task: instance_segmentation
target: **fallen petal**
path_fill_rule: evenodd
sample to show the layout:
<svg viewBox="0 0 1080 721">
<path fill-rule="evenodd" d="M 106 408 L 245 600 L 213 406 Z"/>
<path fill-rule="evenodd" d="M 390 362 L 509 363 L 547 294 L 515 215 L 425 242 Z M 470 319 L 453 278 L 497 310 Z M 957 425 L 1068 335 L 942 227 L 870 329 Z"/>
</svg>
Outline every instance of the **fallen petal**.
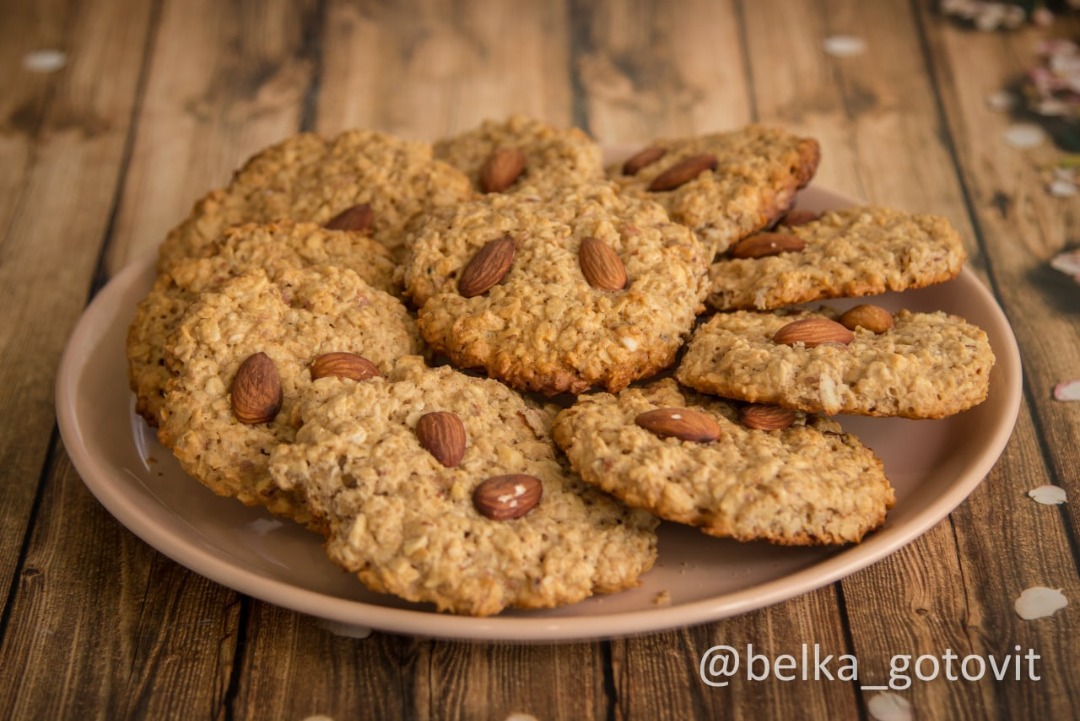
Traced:
<svg viewBox="0 0 1080 721">
<path fill-rule="evenodd" d="M 1057 611 L 1066 607 L 1069 602 L 1060 589 L 1054 589 L 1040 586 L 1036 586 L 1024 590 L 1019 598 L 1015 601 L 1014 606 L 1016 612 L 1022 619 L 1031 620 L 1051 616 Z"/>
<path fill-rule="evenodd" d="M 1069 380 L 1057 384 L 1054 388 L 1053 394 L 1055 399 L 1062 401 L 1075 401 L 1080 400 L 1080 379 Z"/>
<path fill-rule="evenodd" d="M 1028 496 L 1038 503 L 1046 505 L 1058 505 L 1067 501 L 1067 495 L 1065 489 L 1058 486 L 1050 485 L 1043 485 L 1028 491 Z"/>
<path fill-rule="evenodd" d="M 1037 125 L 1030 123 L 1018 123 L 1010 126 L 1005 132 L 1004 137 L 1005 142 L 1009 145 L 1016 148 L 1032 148 L 1041 145 L 1045 140 L 1046 136 L 1042 128 Z"/>
<path fill-rule="evenodd" d="M 1055 197 L 1070 197 L 1077 194 L 1078 190 L 1076 184 L 1068 180 L 1056 179 L 1049 184 L 1047 189 L 1050 194 Z"/>
<path fill-rule="evenodd" d="M 846 35 L 836 35 L 825 38 L 824 43 L 824 49 L 827 54 L 836 57 L 850 57 L 862 54 L 866 48 L 866 43 L 862 38 Z"/>
<path fill-rule="evenodd" d="M 1016 97 L 1013 93 L 1004 90 L 1000 90 L 988 96 L 986 100 L 988 107 L 996 111 L 1006 111 L 1012 108 L 1016 103 Z"/>
<path fill-rule="evenodd" d="M 61 69 L 67 64 L 67 55 L 63 51 L 52 49 L 48 49 L 31 52 L 23 56 L 22 62 L 25 69 L 32 72 L 43 73 L 51 73 Z"/>
<path fill-rule="evenodd" d="M 884 692 L 876 695 L 867 702 L 867 709 L 872 718 L 878 721 L 910 721 L 913 717 L 911 703 L 896 693 Z"/>
</svg>

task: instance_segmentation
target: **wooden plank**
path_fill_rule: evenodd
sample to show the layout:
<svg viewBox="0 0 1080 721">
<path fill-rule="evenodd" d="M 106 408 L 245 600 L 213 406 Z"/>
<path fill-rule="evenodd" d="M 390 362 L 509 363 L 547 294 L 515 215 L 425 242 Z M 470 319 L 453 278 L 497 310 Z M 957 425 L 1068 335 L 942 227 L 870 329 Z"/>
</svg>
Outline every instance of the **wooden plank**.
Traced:
<svg viewBox="0 0 1080 721">
<path fill-rule="evenodd" d="M 1076 285 L 1049 267 L 1049 259 L 1075 242 L 1080 221 L 1080 201 L 1052 197 L 1046 192 L 1042 168 L 1061 159 L 1062 153 L 1049 145 L 1027 151 L 1011 147 L 1001 140 L 1013 118 L 989 108 L 985 98 L 1015 82 L 1036 60 L 1033 49 L 1044 33 L 1036 28 L 1009 34 L 964 33 L 924 13 L 922 21 L 929 48 L 937 61 L 932 69 L 940 87 L 950 131 L 974 216 L 990 261 L 995 288 L 1012 323 L 1023 357 L 1028 396 L 1054 482 L 1064 486 L 1072 498 L 1080 497 L 1080 479 L 1074 471 L 1080 464 L 1080 424 L 1075 421 L 1075 407 L 1051 399 L 1053 384 L 1080 375 L 1080 324 L 1076 324 L 1076 311 L 1080 304 Z M 1053 28 L 1053 35 L 1075 38 L 1080 31 L 1080 18 L 1062 17 Z M 1065 507 L 1074 538 L 1080 538 L 1080 515 Z"/>
<path fill-rule="evenodd" d="M 324 28 L 322 78 L 317 108 L 316 129 L 328 134 L 354 127 L 370 128 L 409 138 L 430 140 L 472 128 L 486 118 L 500 119 L 519 112 L 559 125 L 571 124 L 565 9 L 562 3 L 498 4 L 481 0 L 452 3 L 423 0 L 381 4 L 329 0 Z"/>
<path fill-rule="evenodd" d="M 749 122 L 755 113 L 749 95 L 737 3 L 730 0 L 714 2 L 702 1 L 671 3 L 573 2 L 575 45 L 572 70 L 581 88 L 579 120 L 605 144 L 636 145 L 659 136 L 677 136 L 734 128 Z"/>
<path fill-rule="evenodd" d="M 834 585 L 779 605 L 711 624 L 644 637 L 612 642 L 618 718 L 672 720 L 691 718 L 853 718 L 859 713 L 852 684 L 839 677 L 841 667 L 851 662 L 840 657 L 850 653 L 838 616 Z M 737 671 L 730 678 L 719 673 L 723 665 L 713 665 L 716 675 L 707 671 L 712 664 L 706 663 L 706 674 L 713 684 L 728 683 L 724 686 L 706 684 L 701 675 L 701 659 L 714 647 L 723 645 L 732 648 L 739 658 Z M 830 681 L 824 673 L 815 678 L 814 645 L 822 662 L 831 654 L 834 660 L 823 665 L 838 677 Z M 781 660 L 780 677 L 774 673 L 772 663 L 782 655 L 790 655 L 795 666 L 788 669 Z M 807 653 L 808 664 L 803 661 L 804 645 Z"/>
<path fill-rule="evenodd" d="M 4 469 L 4 487 L 0 501 L 0 586 L 6 596 L 16 570 L 54 424 L 53 389 L 59 357 L 72 327 L 84 305 L 111 210 L 120 173 L 149 19 L 146 4 L 90 0 L 80 3 L 5 3 L 7 21 L 0 23 L 0 55 L 4 61 L 6 89 L 0 98 L 0 116 L 5 118 L 0 138 L 0 164 L 5 168 L 0 195 L 0 404 L 10 421 L 0 435 L 0 468 Z M 21 57 L 28 51 L 60 47 L 69 55 L 67 67 L 52 75 L 35 74 L 23 69 Z M 106 32 L 113 40 L 108 43 L 97 42 Z"/>
<path fill-rule="evenodd" d="M 187 215 L 195 201 L 212 188 L 225 184 L 235 168 L 257 151 L 299 131 L 308 91 L 312 84 L 316 63 L 306 55 L 305 37 L 308 27 L 319 20 L 313 14 L 316 0 L 226 3 L 211 0 L 165 1 L 149 67 L 150 73 L 131 161 L 107 259 L 110 276 L 135 257 L 153 251 L 169 231 Z"/>
<path fill-rule="evenodd" d="M 177 718 L 221 718 L 238 630 L 239 600 L 236 594 L 182 568 L 144 544 L 113 519 L 91 495 L 61 451 L 52 475 L 46 484 L 39 516 L 20 577 L 7 631 L 0 646 L 0 718 Z"/>
</svg>

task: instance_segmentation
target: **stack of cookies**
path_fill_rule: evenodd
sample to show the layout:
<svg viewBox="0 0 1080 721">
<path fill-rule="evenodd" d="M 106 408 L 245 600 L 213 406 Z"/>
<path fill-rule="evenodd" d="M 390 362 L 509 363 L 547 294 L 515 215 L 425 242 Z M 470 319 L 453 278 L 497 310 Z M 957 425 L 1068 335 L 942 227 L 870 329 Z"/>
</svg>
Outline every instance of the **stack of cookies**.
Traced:
<svg viewBox="0 0 1080 721">
<path fill-rule="evenodd" d="M 655 561 L 659 518 L 693 525 L 712 535 L 793 545 L 852 543 L 882 524 L 894 494 L 875 455 L 827 416 L 839 413 L 938 419 L 984 400 L 993 359 L 985 333 L 956 317 L 859 306 L 843 314 L 799 305 L 822 298 L 871 295 L 949 280 L 965 262 L 962 244 L 945 219 L 860 207 L 816 216 L 793 209 L 797 191 L 812 179 L 820 157 L 816 141 L 760 126 L 692 138 L 656 141 L 618 167 L 604 169 L 599 147 L 582 132 L 515 116 L 429 145 L 362 130 L 329 139 L 303 134 L 257 154 L 223 188 L 209 192 L 160 247 L 158 280 L 138 309 L 128 337 L 129 369 L 138 410 L 190 475 L 217 493 L 295 520 L 324 535 L 328 556 L 371 588 L 456 613 L 490 615 L 508 607 L 544 608 L 634 586 Z"/>
</svg>

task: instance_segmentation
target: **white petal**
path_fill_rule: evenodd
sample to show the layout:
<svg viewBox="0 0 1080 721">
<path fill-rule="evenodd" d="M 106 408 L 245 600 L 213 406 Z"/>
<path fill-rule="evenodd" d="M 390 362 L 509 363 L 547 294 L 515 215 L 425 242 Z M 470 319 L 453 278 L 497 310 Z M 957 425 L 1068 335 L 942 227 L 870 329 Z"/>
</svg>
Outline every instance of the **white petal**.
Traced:
<svg viewBox="0 0 1080 721">
<path fill-rule="evenodd" d="M 1064 488 L 1052 485 L 1045 485 L 1029 490 L 1027 495 L 1036 502 L 1046 505 L 1058 505 L 1067 501 L 1067 494 Z"/>
<path fill-rule="evenodd" d="M 1050 262 L 1051 267 L 1064 273 L 1071 275 L 1075 275 L 1080 273 L 1080 250 L 1074 250 L 1061 253 L 1054 257 Z"/>
<path fill-rule="evenodd" d="M 1045 132 L 1037 125 L 1030 123 L 1019 123 L 1010 126 L 1005 132 L 1004 137 L 1006 143 L 1015 148 L 1032 148 L 1041 145 L 1045 140 Z"/>
<path fill-rule="evenodd" d="M 988 106 L 992 109 L 998 111 L 1006 111 L 1012 108 L 1016 103 L 1016 96 L 1009 91 L 1001 90 L 989 95 L 986 100 Z"/>
<path fill-rule="evenodd" d="M 1061 589 L 1053 589 L 1041 586 L 1037 586 L 1024 590 L 1019 598 L 1015 601 L 1014 606 L 1016 613 L 1025 620 L 1031 620 L 1051 616 L 1057 611 L 1066 607 L 1069 602 L 1061 592 Z"/>
<path fill-rule="evenodd" d="M 1070 197 L 1077 194 L 1078 190 L 1076 184 L 1068 180 L 1056 179 L 1049 184 L 1047 188 L 1049 193 L 1055 197 Z"/>
<path fill-rule="evenodd" d="M 64 67 L 67 62 L 67 55 L 63 51 L 52 49 L 46 49 L 29 53 L 23 56 L 22 62 L 25 69 L 32 72 L 45 73 L 49 73 L 57 71 Z"/>
<path fill-rule="evenodd" d="M 876 695 L 868 701 L 867 709 L 872 717 L 878 721 L 910 721 L 913 717 L 911 705 L 907 700 L 895 693 L 885 692 Z"/>
<path fill-rule="evenodd" d="M 1055 399 L 1063 401 L 1076 401 L 1080 400 L 1080 379 L 1076 379 L 1059 383 L 1055 386 L 1053 394 Z"/>
<path fill-rule="evenodd" d="M 850 57 L 859 55 L 865 52 L 866 44 L 863 39 L 855 36 L 843 35 L 836 35 L 825 38 L 824 43 L 824 49 L 827 54 L 836 57 Z"/>
</svg>

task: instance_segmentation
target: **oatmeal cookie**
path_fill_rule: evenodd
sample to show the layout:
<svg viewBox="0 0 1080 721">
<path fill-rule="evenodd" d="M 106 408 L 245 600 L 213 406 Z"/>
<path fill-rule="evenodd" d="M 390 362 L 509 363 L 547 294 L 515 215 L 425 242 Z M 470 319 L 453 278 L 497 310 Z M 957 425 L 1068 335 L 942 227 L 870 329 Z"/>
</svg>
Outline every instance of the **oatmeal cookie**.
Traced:
<svg viewBox="0 0 1080 721">
<path fill-rule="evenodd" d="M 672 219 L 691 228 L 706 247 L 711 259 L 737 240 L 772 224 L 794 204 L 796 191 L 810 182 L 819 163 L 820 151 L 816 140 L 796 136 L 778 128 L 752 125 L 739 130 L 680 139 L 658 140 L 626 163 L 609 171 L 609 175 L 625 192 L 654 199 L 668 210 Z"/>
<path fill-rule="evenodd" d="M 557 416 L 552 435 L 581 477 L 634 507 L 646 509 L 664 519 L 695 526 L 708 534 L 747 541 L 762 540 L 785 545 L 843 544 L 860 541 L 866 533 L 880 526 L 895 497 L 878 458 L 854 437 L 844 433 L 833 420 L 791 412 L 790 425 L 770 431 L 748 427 L 732 403 L 681 389 L 673 379 L 664 379 L 645 387 L 626 389 L 617 395 L 599 394 L 580 397 L 577 403 Z M 715 440 L 688 440 L 647 429 L 642 415 L 669 409 L 678 421 L 698 414 L 715 427 Z"/>
<path fill-rule="evenodd" d="M 967 258 L 960 237 L 948 220 L 940 216 L 915 214 L 883 208 L 858 207 L 825 213 L 821 218 L 793 227 L 779 226 L 773 234 L 752 236 L 735 245 L 729 252 L 738 255 L 755 255 L 754 241 L 776 238 L 772 247 L 787 251 L 759 257 L 720 257 L 711 267 L 709 305 L 719 310 L 750 309 L 764 310 L 826 298 L 863 296 L 923 287 L 953 279 Z"/>
<path fill-rule="evenodd" d="M 300 410 L 303 422 L 294 443 L 276 447 L 269 462 L 273 479 L 280 489 L 306 497 L 313 511 L 326 519 L 329 531 L 326 548 L 332 560 L 361 579 L 371 589 L 417 602 L 433 602 L 440 611 L 477 615 L 495 614 L 507 607 L 540 608 L 575 602 L 598 592 L 611 592 L 637 585 L 639 575 L 651 567 L 656 557 L 655 517 L 632 510 L 581 482 L 561 464 L 549 436 L 550 413 L 531 404 L 497 381 L 466 376 L 448 367 L 427 369 L 419 358 L 403 359 L 387 377 L 350 385 L 332 378 L 319 380 Z M 528 503 L 507 516 L 495 514 L 476 497 L 488 478 L 521 473 L 532 478 Z M 422 429 L 429 414 L 454 415 L 461 452 L 441 461 Z M 501 504 L 527 502 L 510 485 Z"/>
<path fill-rule="evenodd" d="M 263 269 L 242 274 L 205 293 L 187 309 L 166 347 L 166 360 L 171 373 L 161 411 L 158 439 L 176 455 L 185 471 L 220 495 L 232 496 L 249 505 L 264 504 L 270 511 L 307 523 L 312 521 L 300 498 L 272 487 L 268 467 L 269 454 L 277 444 L 291 441 L 296 433 L 295 407 L 304 391 L 312 384 L 312 363 L 325 353 L 357 353 L 386 373 L 398 357 L 417 353 L 420 345 L 413 321 L 399 300 L 366 284 L 355 272 L 330 265 L 299 269 L 285 268 L 271 278 Z M 269 401 L 264 423 L 247 412 L 250 404 L 240 405 L 239 398 L 249 399 L 251 389 L 237 379 L 242 364 L 261 353 L 272 370 L 257 377 L 256 400 Z M 275 400 L 275 385 L 281 393 Z"/>
<path fill-rule="evenodd" d="M 486 120 L 478 128 L 435 142 L 434 156 L 464 172 L 480 192 L 542 192 L 546 189 L 602 180 L 604 173 L 600 148 L 587 134 L 576 128 L 556 128 L 538 120 L 516 115 L 505 121 Z M 505 178 L 511 183 L 504 187 L 490 187 L 492 154 L 498 151 L 520 151 L 516 165 Z"/>
<path fill-rule="evenodd" d="M 566 189 L 545 201 L 520 194 L 496 194 L 435 212 L 426 219 L 414 241 L 412 255 L 405 268 L 406 291 L 419 306 L 420 331 L 431 346 L 461 368 L 478 368 L 518 389 L 554 394 L 566 391 L 577 393 L 596 385 L 615 391 L 670 364 L 703 305 L 705 261 L 700 246 L 683 226 L 670 222 L 662 208 L 655 203 L 620 196 L 607 183 Z"/>
<path fill-rule="evenodd" d="M 403 252 L 403 231 L 410 219 L 434 206 L 457 203 L 473 194 L 467 178 L 453 167 L 432 158 L 430 146 L 367 130 L 352 130 L 329 139 L 313 134 L 300 134 L 259 152 L 237 171 L 226 188 L 213 190 L 197 202 L 190 216 L 169 234 L 159 250 L 159 269 L 166 270 L 181 258 L 204 256 L 209 245 L 228 227 L 247 222 L 267 222 L 287 219 L 324 224 L 355 205 L 368 204 L 372 210 L 371 234 L 397 256 Z"/>
<path fill-rule="evenodd" d="M 939 312 L 919 313 L 901 310 L 892 315 L 892 326 L 879 332 L 857 325 L 847 339 L 829 335 L 821 345 L 819 332 L 833 333 L 836 328 L 820 322 L 836 319 L 836 312 L 826 308 L 818 312 L 766 313 L 743 311 L 718 314 L 697 329 L 675 374 L 680 382 L 700 391 L 752 402 L 771 403 L 803 411 L 914 418 L 941 418 L 963 411 L 986 400 L 994 355 L 984 331 L 958 317 Z M 806 343 L 799 340 L 800 333 L 785 332 L 780 343 L 776 338 L 780 330 L 804 319 L 814 319 Z"/>
<path fill-rule="evenodd" d="M 314 224 L 283 221 L 272 224 L 245 224 L 228 230 L 206 247 L 207 256 L 180 260 L 160 274 L 148 295 L 139 304 L 127 337 L 130 385 L 136 396 L 136 411 L 152 425 L 156 426 L 166 383 L 171 375 L 165 364 L 165 344 L 183 314 L 200 293 L 215 289 L 226 280 L 244 272 L 261 268 L 272 278 L 283 269 L 319 265 L 336 265 L 353 270 L 367 283 L 377 289 L 397 294 L 400 290 L 395 279 L 395 262 L 385 247 L 360 233 L 328 230 Z"/>
</svg>

